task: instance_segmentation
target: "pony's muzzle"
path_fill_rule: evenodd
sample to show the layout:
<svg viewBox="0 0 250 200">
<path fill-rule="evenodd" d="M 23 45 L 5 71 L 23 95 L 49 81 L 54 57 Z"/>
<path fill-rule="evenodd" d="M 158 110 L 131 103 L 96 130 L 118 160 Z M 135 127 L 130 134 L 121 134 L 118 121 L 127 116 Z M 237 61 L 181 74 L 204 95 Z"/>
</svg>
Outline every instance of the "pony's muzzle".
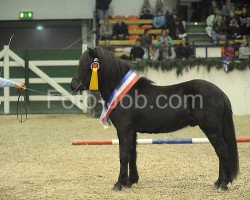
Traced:
<svg viewBox="0 0 250 200">
<path fill-rule="evenodd" d="M 71 85 L 70 84 L 72 91 L 76 92 L 80 90 L 81 89 L 83 88 L 81 88 L 82 84 L 73 79 L 72 78 Z"/>
</svg>

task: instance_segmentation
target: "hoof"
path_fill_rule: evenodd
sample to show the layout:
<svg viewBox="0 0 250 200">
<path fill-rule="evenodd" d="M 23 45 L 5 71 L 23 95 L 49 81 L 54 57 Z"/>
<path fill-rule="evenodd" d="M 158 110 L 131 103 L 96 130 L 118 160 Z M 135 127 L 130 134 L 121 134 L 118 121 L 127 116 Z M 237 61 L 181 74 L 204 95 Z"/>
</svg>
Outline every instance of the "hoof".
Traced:
<svg viewBox="0 0 250 200">
<path fill-rule="evenodd" d="M 220 186 L 220 181 L 218 180 L 214 183 L 214 186 L 217 190 Z"/>
<path fill-rule="evenodd" d="M 128 183 L 124 185 L 123 186 L 127 188 L 133 187 L 132 186 L 133 184 L 132 183 Z"/>
<path fill-rule="evenodd" d="M 121 191 L 122 187 L 123 186 L 119 183 L 117 183 L 113 186 L 112 190 L 115 191 Z"/>
<path fill-rule="evenodd" d="M 220 185 L 220 187 L 218 189 L 219 192 L 224 192 L 228 190 L 228 187 L 223 185 Z"/>
</svg>

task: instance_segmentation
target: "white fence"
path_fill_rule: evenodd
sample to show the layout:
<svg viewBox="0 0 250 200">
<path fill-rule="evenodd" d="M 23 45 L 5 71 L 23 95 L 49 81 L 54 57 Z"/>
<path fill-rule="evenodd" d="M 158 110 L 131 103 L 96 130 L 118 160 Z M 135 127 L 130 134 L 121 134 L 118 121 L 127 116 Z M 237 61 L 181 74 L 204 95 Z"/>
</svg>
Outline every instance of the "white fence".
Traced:
<svg viewBox="0 0 250 200">
<path fill-rule="evenodd" d="M 78 66 L 78 60 L 46 60 L 44 61 L 29 61 L 28 65 L 30 70 L 36 74 L 40 78 L 30 78 L 28 83 L 46 83 L 53 87 L 57 92 L 61 94 L 61 96 L 39 95 L 33 95 L 29 96 L 30 101 L 64 101 L 65 99 L 71 102 L 80 109 L 83 113 L 87 113 L 87 95 L 84 91 L 83 95 L 73 95 L 62 87 L 60 83 L 70 83 L 72 77 L 66 78 L 55 78 L 49 77 L 46 73 L 41 70 L 41 66 L 48 66 L 52 67 L 61 66 Z M 9 49 L 9 46 L 4 46 L 4 49 L 0 53 L 0 60 L 3 58 L 3 61 L 0 62 L 0 67 L 3 67 L 3 78 L 10 79 L 9 73 L 10 71 L 10 67 L 14 67 L 19 66 L 25 68 L 25 61 L 15 53 Z M 0 101 L 4 103 L 4 113 L 9 115 L 10 111 L 10 102 L 17 101 L 17 96 L 10 96 L 10 88 L 6 87 L 4 89 L 4 93 L 3 97 L 0 97 Z M 19 79 L 12 79 L 13 81 L 18 82 L 25 82 L 25 77 Z M 85 44 L 83 47 L 83 51 L 87 50 Z"/>
</svg>

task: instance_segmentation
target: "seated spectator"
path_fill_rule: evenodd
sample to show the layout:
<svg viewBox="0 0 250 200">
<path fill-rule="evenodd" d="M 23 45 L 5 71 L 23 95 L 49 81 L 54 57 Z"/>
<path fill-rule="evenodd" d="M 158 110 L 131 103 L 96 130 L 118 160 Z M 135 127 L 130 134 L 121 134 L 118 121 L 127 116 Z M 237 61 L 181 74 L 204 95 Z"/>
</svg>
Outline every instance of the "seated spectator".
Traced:
<svg viewBox="0 0 250 200">
<path fill-rule="evenodd" d="M 215 15 L 209 15 L 206 20 L 207 27 L 205 29 L 209 37 L 213 37 L 211 35 L 212 28 L 214 21 Z"/>
<path fill-rule="evenodd" d="M 112 39 L 113 27 L 111 24 L 110 25 L 108 20 L 104 20 L 104 24 L 101 25 L 100 30 L 100 39 L 103 40 L 109 39 L 110 40 Z"/>
<path fill-rule="evenodd" d="M 169 30 L 167 30 L 163 29 L 161 32 L 159 37 L 156 42 L 156 44 L 159 48 L 162 44 L 168 45 L 167 44 L 173 45 L 173 43 L 172 39 L 169 35 Z"/>
<path fill-rule="evenodd" d="M 149 30 L 148 28 L 144 30 L 144 33 L 140 40 L 142 48 L 143 47 L 149 47 L 152 43 L 152 38 L 150 28 Z"/>
<path fill-rule="evenodd" d="M 153 22 L 153 26 L 156 28 L 165 28 L 166 26 L 166 19 L 164 7 L 162 0 L 157 0 L 156 3 L 154 14 Z"/>
<path fill-rule="evenodd" d="M 241 30 L 239 25 L 236 19 L 234 18 L 233 17 L 230 21 L 228 28 L 228 39 L 237 39 L 241 38 Z"/>
<path fill-rule="evenodd" d="M 104 47 L 107 49 L 112 50 L 110 51 L 114 51 L 114 49 L 111 45 L 110 42 L 111 41 L 107 39 L 106 41 L 105 39 L 105 42 L 103 46 Z"/>
<path fill-rule="evenodd" d="M 126 24 L 121 20 L 123 19 L 118 19 L 116 24 L 113 27 L 113 39 L 122 40 L 124 40 L 129 38 L 128 28 Z"/>
<path fill-rule="evenodd" d="M 147 58 L 149 55 L 148 56 L 149 52 L 149 48 L 152 43 L 152 38 L 150 28 L 149 30 L 148 28 L 144 30 L 144 34 L 141 38 L 141 40 L 140 38 L 141 45 L 143 48 L 145 54 L 144 54 Z"/>
<path fill-rule="evenodd" d="M 143 6 L 142 6 L 140 14 L 140 19 L 152 19 L 153 17 L 151 5 L 150 6 L 149 0 L 144 0 Z"/>
<path fill-rule="evenodd" d="M 240 19 L 236 16 L 234 11 L 230 11 L 230 15 L 228 17 L 227 15 L 225 19 L 227 20 L 225 21 L 227 26 L 230 24 L 231 20 L 232 20 L 236 21 L 239 26 L 240 24 Z"/>
<path fill-rule="evenodd" d="M 139 60 L 143 58 L 144 52 L 143 48 L 141 46 L 140 40 L 138 40 L 140 39 L 136 40 L 136 46 L 133 47 L 130 52 L 130 60 L 135 61 L 135 60 Z"/>
<path fill-rule="evenodd" d="M 174 49 L 171 45 L 170 47 L 169 44 L 162 44 L 159 50 L 159 58 L 158 58 L 160 61 L 165 60 L 174 60 L 176 58 L 176 54 Z"/>
<path fill-rule="evenodd" d="M 175 19 L 178 17 L 176 9 L 173 9 L 171 15 L 166 15 L 167 19 L 168 28 L 167 26 L 167 28 L 171 29 L 169 30 L 173 29 L 175 23 Z"/>
<path fill-rule="evenodd" d="M 159 58 L 160 53 L 159 55 L 159 48 L 158 50 L 157 46 L 153 45 L 149 48 L 149 53 L 148 54 L 144 54 L 143 59 L 149 59 L 155 61 L 157 61 Z"/>
<path fill-rule="evenodd" d="M 250 17 L 248 17 L 246 23 L 247 24 L 242 25 L 241 28 L 241 35 L 243 36 L 247 36 L 245 37 L 250 38 Z"/>
<path fill-rule="evenodd" d="M 239 59 L 242 60 L 249 59 L 250 57 L 250 45 L 247 38 L 245 37 L 243 37 L 243 41 L 241 47 L 240 46 L 239 51 L 240 55 L 239 53 Z"/>
<path fill-rule="evenodd" d="M 180 46 L 179 44 L 176 48 L 176 53 L 177 59 L 182 59 L 182 60 L 190 58 L 193 53 L 192 47 L 191 49 L 188 45 L 187 47 L 187 42 L 186 38 L 182 38 L 181 41 Z"/>
<path fill-rule="evenodd" d="M 177 17 L 174 21 L 174 26 L 171 30 L 170 28 L 170 34 L 171 38 L 175 39 L 179 39 L 187 36 L 186 31 L 185 33 L 185 29 L 179 17 Z"/>
<path fill-rule="evenodd" d="M 230 41 L 226 41 L 225 44 L 224 50 L 224 54 L 223 56 L 226 61 L 231 61 L 233 60 L 235 55 L 235 51 L 233 47 L 229 42 Z"/>
<path fill-rule="evenodd" d="M 212 28 L 211 35 L 212 39 L 215 44 L 217 44 L 218 40 L 226 40 L 227 28 L 225 22 L 223 20 L 222 16 L 218 16 L 215 23 Z"/>
<path fill-rule="evenodd" d="M 225 72 L 228 72 L 228 67 L 229 63 L 233 60 L 235 55 L 235 51 L 233 47 L 230 44 L 228 40 L 225 43 L 224 47 L 222 47 L 222 51 L 223 51 L 222 55 L 221 60 L 222 61 Z"/>
<path fill-rule="evenodd" d="M 223 15 L 221 10 L 217 7 L 215 10 L 214 23 L 216 22 L 218 17 L 219 17 L 221 18 L 221 16 L 224 21 L 225 19 L 224 20 L 225 17 Z"/>
<path fill-rule="evenodd" d="M 230 15 L 230 11 L 234 11 L 234 6 L 231 2 L 231 0 L 226 0 L 226 2 L 224 6 L 223 4 L 222 13 L 224 16 L 229 16 Z"/>
<path fill-rule="evenodd" d="M 240 16 L 240 20 L 241 26 L 242 26 L 247 23 L 247 18 L 250 17 L 248 13 L 247 14 L 247 10 L 245 6 L 242 10 L 242 14 Z"/>
<path fill-rule="evenodd" d="M 221 11 L 217 6 L 215 9 L 215 14 L 213 15 L 208 16 L 206 20 L 207 26 L 205 29 L 209 37 L 213 37 L 212 36 L 211 34 L 213 29 L 212 28 L 215 23 L 216 22 L 218 17 L 222 17 L 221 12 Z"/>
</svg>

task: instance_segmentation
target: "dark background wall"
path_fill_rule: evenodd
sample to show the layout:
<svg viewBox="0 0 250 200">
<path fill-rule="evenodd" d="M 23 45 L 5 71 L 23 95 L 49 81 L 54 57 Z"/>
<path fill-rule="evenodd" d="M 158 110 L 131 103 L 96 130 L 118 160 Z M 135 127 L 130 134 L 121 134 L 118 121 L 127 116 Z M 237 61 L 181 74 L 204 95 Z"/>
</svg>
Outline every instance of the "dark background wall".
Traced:
<svg viewBox="0 0 250 200">
<path fill-rule="evenodd" d="M 42 48 L 65 48 L 77 40 L 82 37 L 81 24 L 81 20 L 61 20 L 53 21 L 5 21 L 0 22 L 0 49 L 2 49 L 3 45 L 8 45 L 10 37 L 14 34 L 13 38 L 10 45 L 10 48 L 29 48 L 33 49 Z M 81 48 L 81 43 L 77 43 L 71 48 Z M 37 30 L 38 25 L 44 26 L 43 30 Z"/>
</svg>

